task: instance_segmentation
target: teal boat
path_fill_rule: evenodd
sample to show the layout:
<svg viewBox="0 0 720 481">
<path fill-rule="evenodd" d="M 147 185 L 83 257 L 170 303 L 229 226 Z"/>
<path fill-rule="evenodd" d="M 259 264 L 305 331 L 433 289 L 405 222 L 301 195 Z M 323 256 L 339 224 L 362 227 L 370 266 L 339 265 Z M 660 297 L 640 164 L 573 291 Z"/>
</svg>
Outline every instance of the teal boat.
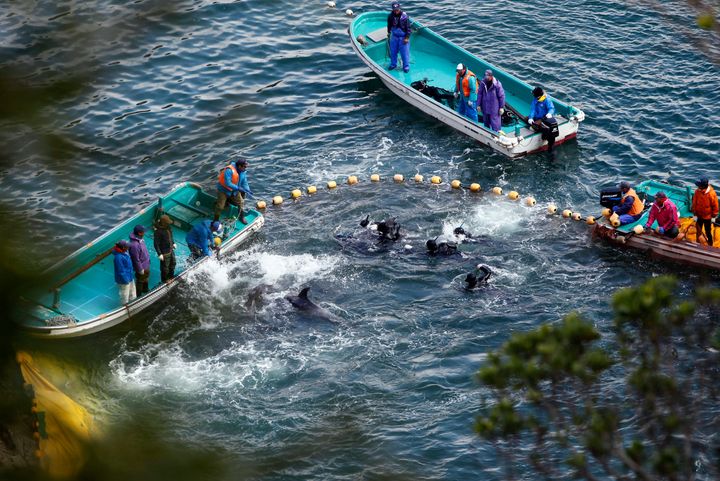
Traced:
<svg viewBox="0 0 720 481">
<path fill-rule="evenodd" d="M 461 48 L 416 21 L 412 21 L 413 32 L 410 39 L 411 51 L 410 71 L 406 74 L 400 69 L 388 71 L 389 61 L 387 38 L 387 22 L 388 12 L 368 12 L 360 15 L 352 22 L 348 30 L 353 50 L 392 92 L 419 109 L 453 128 L 510 157 L 517 157 L 548 149 L 547 142 L 536 132 L 529 127 L 527 120 L 532 100 L 532 86 Z M 495 77 L 502 82 L 506 95 L 506 109 L 514 114 L 504 120 L 501 132 L 496 132 L 458 114 L 450 103 L 424 94 L 417 89 L 427 90 L 424 85 L 453 92 L 455 87 L 455 72 L 457 63 L 462 63 L 481 77 L 486 69 L 492 69 Z M 552 97 L 558 122 L 557 145 L 576 137 L 579 124 L 586 117 L 581 110 Z"/>
<path fill-rule="evenodd" d="M 674 186 L 666 183 L 649 180 L 640 183 L 634 188 L 646 207 L 642 216 L 634 223 L 614 227 L 609 218 L 604 217 L 594 225 L 594 235 L 617 245 L 643 251 L 655 257 L 702 268 L 720 270 L 720 227 L 713 226 L 714 247 L 697 241 L 697 230 L 690 209 L 695 186 Z M 654 201 L 655 194 L 662 190 L 672 202 L 676 205 L 680 219 L 679 234 L 676 239 L 669 239 L 652 231 L 648 232 L 642 229 L 648 219 L 650 207 Z M 612 203 L 604 202 L 601 196 L 601 205 L 608 208 Z"/>
<path fill-rule="evenodd" d="M 167 194 L 100 237 L 89 243 L 47 270 L 42 277 L 44 283 L 22 297 L 20 316 L 21 327 L 33 334 L 51 338 L 66 338 L 86 335 L 112 327 L 148 308 L 162 298 L 193 270 L 207 262 L 211 258 L 205 257 L 193 262 L 185 238 L 194 223 L 212 218 L 216 195 L 204 192 L 198 184 L 186 182 L 178 185 Z M 145 241 L 151 254 L 150 292 L 124 305 L 120 304 L 117 286 L 114 279 L 114 262 L 112 250 L 117 241 L 128 238 L 134 226 L 139 224 L 146 226 Z M 161 284 L 159 262 L 153 254 L 153 238 L 155 222 L 163 213 L 171 217 L 176 250 L 176 278 Z M 245 212 L 246 225 L 237 221 L 238 209 L 234 206 L 223 212 L 229 216 L 222 220 L 225 228 L 222 243 L 217 251 L 218 257 L 236 249 L 264 225 L 264 217 L 254 209 Z"/>
</svg>

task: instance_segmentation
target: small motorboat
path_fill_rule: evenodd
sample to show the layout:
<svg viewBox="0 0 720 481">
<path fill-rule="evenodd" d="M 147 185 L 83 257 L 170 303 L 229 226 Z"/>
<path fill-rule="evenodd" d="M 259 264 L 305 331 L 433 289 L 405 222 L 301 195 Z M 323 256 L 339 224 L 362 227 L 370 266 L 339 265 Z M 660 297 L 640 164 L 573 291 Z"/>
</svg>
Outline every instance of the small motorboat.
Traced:
<svg viewBox="0 0 720 481">
<path fill-rule="evenodd" d="M 646 252 L 652 256 L 694 266 L 720 270 L 720 228 L 713 224 L 713 246 L 708 245 L 702 233 L 699 240 L 696 224 L 690 211 L 694 190 L 692 186 L 681 187 L 655 181 L 643 181 L 634 188 L 646 207 L 642 216 L 634 223 L 618 226 L 613 226 L 609 217 L 604 217 L 594 225 L 594 236 L 607 240 L 613 244 Z M 641 231 L 648 219 L 649 209 L 658 191 L 663 191 L 672 202 L 676 205 L 680 219 L 679 234 L 676 239 L 669 239 L 652 231 Z M 608 209 L 615 202 L 619 202 L 620 191 L 613 192 L 611 188 L 601 193 L 601 204 Z"/>
<path fill-rule="evenodd" d="M 22 297 L 18 318 L 23 329 L 39 336 L 51 338 L 66 338 L 86 335 L 112 327 L 137 314 L 156 303 L 170 292 L 184 278 L 211 258 L 206 256 L 193 262 L 185 239 L 193 224 L 199 221 L 212 218 L 216 196 L 204 191 L 196 183 L 184 182 L 173 188 L 170 192 L 109 231 L 51 267 L 41 276 L 42 282 Z M 149 292 L 124 305 L 120 303 L 114 272 L 113 248 L 117 241 L 127 238 L 137 224 L 146 226 L 145 241 L 151 254 Z M 222 219 L 225 231 L 215 255 L 219 256 L 236 249 L 264 225 L 264 217 L 254 209 L 245 212 L 246 225 L 238 221 L 238 207 L 232 206 L 224 212 L 229 217 Z M 167 214 L 172 221 L 172 229 L 176 246 L 176 277 L 165 283 L 160 282 L 160 268 L 153 249 L 154 226 L 161 214 Z"/>
<path fill-rule="evenodd" d="M 351 24 L 348 30 L 353 50 L 378 76 L 391 91 L 412 105 L 453 128 L 510 157 L 518 157 L 548 149 L 548 143 L 541 134 L 532 129 L 527 122 L 532 100 L 532 86 L 461 48 L 416 21 L 412 22 L 410 71 L 406 74 L 402 69 L 388 70 L 389 60 L 387 33 L 388 12 L 375 12 L 362 13 Z M 496 132 L 463 116 L 456 112 L 452 96 L 455 86 L 456 66 L 460 62 L 481 77 L 487 68 L 493 70 L 494 77 L 501 81 L 506 95 L 506 110 L 501 131 Z M 586 117 L 581 110 L 552 97 L 556 110 L 557 128 L 555 146 L 576 137 L 579 125 Z"/>
</svg>

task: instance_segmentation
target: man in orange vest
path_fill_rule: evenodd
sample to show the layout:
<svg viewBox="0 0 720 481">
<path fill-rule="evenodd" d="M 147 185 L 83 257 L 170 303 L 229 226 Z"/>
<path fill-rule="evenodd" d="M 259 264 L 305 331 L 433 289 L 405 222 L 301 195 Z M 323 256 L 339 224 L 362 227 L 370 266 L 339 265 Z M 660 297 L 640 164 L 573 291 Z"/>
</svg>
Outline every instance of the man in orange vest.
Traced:
<svg viewBox="0 0 720 481">
<path fill-rule="evenodd" d="M 478 87 L 477 78 L 474 73 L 461 63 L 457 65 L 456 73 L 455 98 L 459 100 L 459 104 L 457 110 L 460 114 L 472 120 L 477 123 L 478 121 L 477 103 L 478 95 Z"/>
<path fill-rule="evenodd" d="M 637 194 L 628 182 L 624 181 L 619 184 L 619 187 L 622 193 L 620 203 L 612 208 L 613 212 L 618 215 L 621 225 L 629 224 L 638 220 L 642 215 L 644 208 L 644 203 L 639 198 Z"/>
<path fill-rule="evenodd" d="M 712 220 L 718 216 L 718 197 L 712 186 L 710 186 L 708 178 L 703 177 L 695 183 L 697 187 L 692 200 L 691 212 L 696 216 L 698 239 L 700 236 L 700 231 L 704 228 L 706 237 L 709 245 L 713 247 L 713 226 Z"/>
<path fill-rule="evenodd" d="M 236 205 L 239 211 L 238 219 L 241 223 L 247 224 L 244 216 L 243 207 L 245 195 L 252 195 L 247 179 L 247 175 L 246 171 L 248 164 L 246 159 L 241 159 L 231 163 L 221 170 L 218 177 L 218 194 L 215 206 L 214 215 L 214 221 L 218 221 L 222 212 L 227 204 Z"/>
</svg>

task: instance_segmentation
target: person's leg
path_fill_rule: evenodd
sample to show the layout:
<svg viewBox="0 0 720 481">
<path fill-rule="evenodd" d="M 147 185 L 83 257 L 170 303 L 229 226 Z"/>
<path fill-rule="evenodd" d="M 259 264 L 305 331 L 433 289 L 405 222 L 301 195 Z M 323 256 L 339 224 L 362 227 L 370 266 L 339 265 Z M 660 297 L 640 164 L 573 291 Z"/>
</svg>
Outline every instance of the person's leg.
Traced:
<svg viewBox="0 0 720 481">
<path fill-rule="evenodd" d="M 712 223 L 711 219 L 703 219 L 702 221 L 706 236 L 709 247 L 713 245 Z"/>
<path fill-rule="evenodd" d="M 671 239 L 675 239 L 678 235 L 679 234 L 679 230 L 677 226 L 674 226 L 674 227 L 670 229 L 665 231 L 664 236 Z"/>
<path fill-rule="evenodd" d="M 176 261 L 176 257 L 174 252 L 169 253 L 168 266 L 168 280 L 174 278 L 175 276 Z"/>
<path fill-rule="evenodd" d="M 194 245 L 189 245 L 189 247 L 191 254 L 191 259 L 194 261 L 200 258 L 204 255 L 201 249 L 198 247 Z"/>
<path fill-rule="evenodd" d="M 457 111 L 460 115 L 465 116 L 467 116 L 466 111 L 468 107 L 467 104 L 467 99 L 462 96 L 460 96 L 458 100 L 458 104 Z"/>
<path fill-rule="evenodd" d="M 247 224 L 244 215 L 244 193 L 238 193 L 228 199 L 228 202 L 238 207 L 238 219 L 242 224 Z"/>
<path fill-rule="evenodd" d="M 161 282 L 166 282 L 169 278 L 168 272 L 169 262 L 169 254 L 168 256 L 164 256 L 163 260 L 160 261 L 160 266 Z"/>
<path fill-rule="evenodd" d="M 217 198 L 216 200 L 214 214 L 214 221 L 219 220 L 221 214 L 225 207 L 228 197 L 228 196 L 225 192 L 218 190 Z"/>
<path fill-rule="evenodd" d="M 624 225 L 632 223 L 636 221 L 636 217 L 628 214 L 624 214 L 619 216 L 619 220 L 621 225 Z"/>
<path fill-rule="evenodd" d="M 124 305 L 128 303 L 130 292 L 129 288 L 132 283 L 128 284 L 118 284 L 118 288 L 120 303 L 122 305 Z"/>
<path fill-rule="evenodd" d="M 129 287 L 129 291 L 128 302 L 132 301 L 132 300 L 136 299 L 137 295 L 136 290 L 136 286 L 134 282 L 130 282 L 128 285 Z"/>
<path fill-rule="evenodd" d="M 466 104 L 466 116 L 470 119 L 477 123 L 478 121 L 477 102 L 473 102 L 473 103 L 472 107 Z"/>
<path fill-rule="evenodd" d="M 397 36 L 390 34 L 389 42 L 390 58 L 390 64 L 389 69 L 391 70 L 397 68 L 397 59 L 399 47 L 398 38 Z"/>
<path fill-rule="evenodd" d="M 501 130 L 502 126 L 501 118 L 499 114 L 495 112 L 495 114 L 490 115 L 490 128 L 495 131 L 498 132 Z"/>
<path fill-rule="evenodd" d="M 491 122 L 491 118 L 489 114 L 483 112 L 482 115 L 482 122 L 484 126 L 488 128 L 492 128 Z"/>
<path fill-rule="evenodd" d="M 403 64 L 403 69 L 405 73 L 409 72 L 410 66 L 410 50 L 409 41 L 406 45 L 402 37 L 399 42 L 400 42 L 400 52 Z"/>
<path fill-rule="evenodd" d="M 136 294 L 137 296 L 141 296 L 143 291 L 142 292 L 143 282 L 142 275 L 138 273 L 135 273 L 135 288 Z"/>
</svg>

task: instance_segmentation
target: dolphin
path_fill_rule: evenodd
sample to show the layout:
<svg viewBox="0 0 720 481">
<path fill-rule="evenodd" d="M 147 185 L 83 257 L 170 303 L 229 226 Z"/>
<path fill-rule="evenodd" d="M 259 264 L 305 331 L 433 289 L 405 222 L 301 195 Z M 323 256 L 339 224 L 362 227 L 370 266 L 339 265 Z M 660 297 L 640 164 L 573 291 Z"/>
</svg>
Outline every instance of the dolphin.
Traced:
<svg viewBox="0 0 720 481">
<path fill-rule="evenodd" d="M 255 287 L 249 292 L 247 301 L 245 303 L 245 307 L 248 311 L 253 313 L 259 310 L 261 310 L 264 305 L 265 301 L 264 297 L 270 290 L 273 287 L 267 284 L 262 284 Z"/>
<path fill-rule="evenodd" d="M 308 296 L 309 287 L 306 287 L 301 290 L 297 296 L 289 295 L 285 297 L 295 308 L 313 317 L 330 322 L 335 324 L 339 323 L 339 318 L 327 310 L 319 306 L 309 299 Z"/>
</svg>

